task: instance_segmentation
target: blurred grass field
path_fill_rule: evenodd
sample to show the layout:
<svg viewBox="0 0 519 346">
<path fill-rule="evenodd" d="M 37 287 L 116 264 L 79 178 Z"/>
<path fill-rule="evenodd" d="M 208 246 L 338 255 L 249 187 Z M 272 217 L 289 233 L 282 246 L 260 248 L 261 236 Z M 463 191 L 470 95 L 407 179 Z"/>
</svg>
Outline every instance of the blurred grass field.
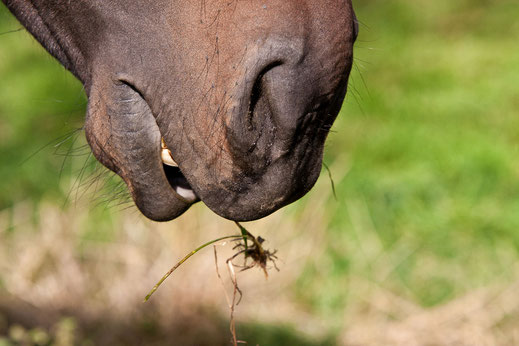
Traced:
<svg viewBox="0 0 519 346">
<path fill-rule="evenodd" d="M 333 175 L 337 199 L 333 195 L 326 170 L 308 196 L 270 217 L 247 225 L 253 233 L 262 235 L 279 251 L 281 272 L 265 281 L 260 272 L 248 271 L 239 277 L 246 298 L 237 310 L 238 336 L 254 345 L 510 345 L 519 344 L 519 236 L 519 51 L 516 47 L 519 34 L 519 4 L 516 0 L 394 1 L 368 0 L 354 3 L 361 25 L 348 97 L 327 143 L 325 160 Z M 45 334 L 47 344 L 87 343 L 102 344 L 226 344 L 228 311 L 210 251 L 200 254 L 163 287 L 154 304 L 144 307 L 139 302 L 156 281 L 178 258 L 202 242 L 236 231 L 233 225 L 213 215 L 201 204 L 177 221 L 158 225 L 145 220 L 133 209 L 115 205 L 110 197 L 121 190 L 112 183 L 94 193 L 84 193 L 80 185 L 104 185 L 103 180 L 88 180 L 97 175 L 80 132 L 68 139 L 66 135 L 81 127 L 86 103 L 81 86 L 24 31 L 9 32 L 20 27 L 0 4 L 0 336 L 0 345 Z M 195 324 L 211 338 L 196 340 Z M 129 327 L 136 336 L 132 341 L 122 337 Z M 105 321 L 109 331 L 91 321 Z"/>
</svg>

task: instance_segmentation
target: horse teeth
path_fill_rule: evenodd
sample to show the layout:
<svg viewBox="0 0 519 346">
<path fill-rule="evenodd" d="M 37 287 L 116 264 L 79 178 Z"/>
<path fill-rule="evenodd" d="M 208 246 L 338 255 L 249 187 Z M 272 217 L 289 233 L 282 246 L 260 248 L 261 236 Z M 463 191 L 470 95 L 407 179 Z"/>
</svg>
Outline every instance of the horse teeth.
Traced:
<svg viewBox="0 0 519 346">
<path fill-rule="evenodd" d="M 161 149 L 168 149 L 163 138 L 161 138 Z"/>
<path fill-rule="evenodd" d="M 173 159 L 169 150 L 167 149 L 162 149 L 161 152 L 161 158 L 163 163 L 169 166 L 178 167 L 178 165 Z"/>
<path fill-rule="evenodd" d="M 189 189 L 186 189 L 179 186 L 176 186 L 175 189 L 176 192 L 181 196 L 187 200 L 192 203 L 196 201 L 197 197 L 193 190 Z"/>
<path fill-rule="evenodd" d="M 178 165 L 173 159 L 170 151 L 167 147 L 163 139 L 161 139 L 161 156 L 162 162 L 166 165 L 174 167 L 178 167 Z"/>
</svg>

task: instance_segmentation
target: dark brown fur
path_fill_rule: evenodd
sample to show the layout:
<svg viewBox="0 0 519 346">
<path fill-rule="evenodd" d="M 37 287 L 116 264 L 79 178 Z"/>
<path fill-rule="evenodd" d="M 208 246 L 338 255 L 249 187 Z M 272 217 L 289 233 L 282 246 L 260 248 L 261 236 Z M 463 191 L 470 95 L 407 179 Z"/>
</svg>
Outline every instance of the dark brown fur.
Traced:
<svg viewBox="0 0 519 346">
<path fill-rule="evenodd" d="M 73 0 L 2 0 L 7 6 L 50 53 L 83 82 L 89 101 L 85 127 L 87 138 L 97 159 L 125 180 L 138 207 L 148 217 L 155 220 L 169 220 L 182 214 L 192 204 L 173 191 L 160 159 L 160 141 L 163 137 L 189 184 L 203 202 L 218 214 L 233 220 L 250 220 L 262 217 L 299 198 L 312 187 L 320 172 L 323 148 L 328 131 L 338 113 L 345 95 L 356 31 L 353 9 L 350 0 Z"/>
</svg>

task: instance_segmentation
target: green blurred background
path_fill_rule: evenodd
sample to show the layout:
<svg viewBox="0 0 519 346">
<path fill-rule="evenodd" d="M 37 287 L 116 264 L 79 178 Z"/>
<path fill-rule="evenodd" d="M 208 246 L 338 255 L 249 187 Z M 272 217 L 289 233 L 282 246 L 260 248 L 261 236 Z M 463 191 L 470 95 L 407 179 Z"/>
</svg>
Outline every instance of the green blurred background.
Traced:
<svg viewBox="0 0 519 346">
<path fill-rule="evenodd" d="M 290 303 L 321 324 L 317 334 L 293 319 L 272 322 L 252 319 L 242 328 L 251 344 L 277 345 L 294 344 L 449 344 L 484 344 L 470 341 L 476 331 L 487 344 L 516 344 L 518 340 L 519 302 L 506 294 L 518 281 L 519 237 L 519 40 L 518 0 L 414 0 L 367 0 L 354 3 L 361 26 L 347 99 L 327 143 L 325 161 L 332 171 L 337 198 L 332 194 L 326 170 L 312 193 L 272 217 L 275 225 L 295 228 L 291 234 L 296 245 L 303 231 L 321 235 L 314 247 L 295 245 L 308 252 L 298 262 L 298 272 L 285 287 Z M 5 238 L 24 231 L 16 216 L 18 205 L 28 206 L 27 220 L 37 230 L 43 202 L 67 213 L 79 203 L 88 210 L 76 242 L 88 239 L 115 241 L 125 214 L 120 207 L 105 207 L 121 189 L 113 182 L 95 192 L 108 200 L 100 203 L 98 197 L 84 194 L 78 186 L 98 171 L 84 146 L 83 132 L 73 132 L 82 126 L 86 102 L 81 86 L 28 35 L 0 4 L 0 206 Z M 13 342 L 12 324 L 6 311 L 5 335 L 0 344 Z M 308 214 L 319 208 L 318 230 L 307 225 Z M 503 313 L 484 323 L 471 315 L 488 316 L 497 307 Z M 183 217 L 192 218 L 205 213 L 200 206 Z M 415 316 L 428 316 L 418 327 Z M 0 271 L 0 295 L 5 280 Z M 23 326 L 21 319 L 17 326 L 28 330 L 36 326 Z M 233 231 L 233 227 L 223 223 L 226 233 Z M 442 339 L 447 329 L 452 339 Z M 454 322 L 441 316 L 457 316 Z M 6 296 L 17 295 L 5 288 Z M 12 265 L 7 258 L 2 268 Z M 399 331 L 395 337 L 386 330 Z M 49 330 L 50 340 L 57 340 Z"/>
</svg>

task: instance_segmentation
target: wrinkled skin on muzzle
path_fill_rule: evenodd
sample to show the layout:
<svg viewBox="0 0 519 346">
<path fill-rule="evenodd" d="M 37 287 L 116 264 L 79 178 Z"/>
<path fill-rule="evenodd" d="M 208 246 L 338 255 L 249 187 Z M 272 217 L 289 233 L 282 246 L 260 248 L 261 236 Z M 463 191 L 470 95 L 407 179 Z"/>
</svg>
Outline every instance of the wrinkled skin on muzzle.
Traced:
<svg viewBox="0 0 519 346">
<path fill-rule="evenodd" d="M 350 0 L 262 0 L 238 1 L 216 0 L 209 1 L 171 0 L 79 0 L 68 2 L 53 0 L 3 0 L 8 7 L 43 45 L 84 83 L 89 102 L 85 126 L 87 139 L 97 159 L 124 179 L 139 209 L 149 218 L 160 221 L 174 219 L 199 200 L 224 218 L 244 221 L 263 217 L 303 196 L 314 184 L 321 170 L 324 142 L 345 96 L 356 34 L 356 22 Z M 162 138 L 178 168 L 165 166 L 160 158 Z"/>
</svg>

